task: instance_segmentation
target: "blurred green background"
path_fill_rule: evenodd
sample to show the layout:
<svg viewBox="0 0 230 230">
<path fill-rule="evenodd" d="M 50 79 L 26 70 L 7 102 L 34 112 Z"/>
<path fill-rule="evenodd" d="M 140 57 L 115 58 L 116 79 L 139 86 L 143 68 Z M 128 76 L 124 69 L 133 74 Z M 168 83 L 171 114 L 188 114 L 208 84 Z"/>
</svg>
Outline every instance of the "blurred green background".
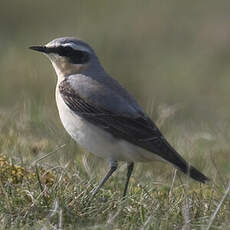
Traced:
<svg viewBox="0 0 230 230">
<path fill-rule="evenodd" d="M 32 151 L 36 154 L 41 151 L 47 152 L 57 145 L 68 142 L 70 139 L 63 131 L 59 120 L 55 103 L 54 93 L 56 78 L 54 70 L 46 58 L 28 49 L 32 45 L 44 44 L 55 38 L 65 36 L 73 36 L 81 38 L 90 44 L 95 50 L 106 70 L 133 94 L 144 108 L 158 124 L 163 132 L 170 141 L 180 152 L 192 154 L 199 153 L 201 157 L 211 163 L 211 153 L 218 157 L 219 163 L 228 173 L 230 130 L 229 108 L 230 96 L 230 1 L 191 1 L 175 0 L 157 1 L 118 0 L 114 1 L 104 0 L 96 1 L 82 0 L 54 1 L 56 0 L 40 1 L 19 0 L 21 1 L 1 1 L 0 6 L 0 108 L 1 153 L 19 156 Z"/>
</svg>

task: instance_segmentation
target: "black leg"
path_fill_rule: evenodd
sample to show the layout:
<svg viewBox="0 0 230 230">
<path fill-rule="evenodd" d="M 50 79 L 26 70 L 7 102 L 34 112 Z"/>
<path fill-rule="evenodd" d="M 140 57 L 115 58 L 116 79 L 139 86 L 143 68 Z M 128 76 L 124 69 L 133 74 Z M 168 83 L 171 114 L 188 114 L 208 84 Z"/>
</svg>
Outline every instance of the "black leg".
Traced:
<svg viewBox="0 0 230 230">
<path fill-rule="evenodd" d="M 94 191 L 92 196 L 90 200 L 92 200 L 95 196 L 99 190 L 105 183 L 117 168 L 117 161 L 111 161 L 110 164 L 110 169 L 109 171 L 102 180 L 98 186 Z"/>
<path fill-rule="evenodd" d="M 132 163 L 129 163 L 127 167 L 127 176 L 126 180 L 125 187 L 123 195 L 124 198 L 126 196 L 127 188 L 128 188 L 129 180 L 131 176 L 134 166 L 134 165 L 133 161 Z"/>
</svg>

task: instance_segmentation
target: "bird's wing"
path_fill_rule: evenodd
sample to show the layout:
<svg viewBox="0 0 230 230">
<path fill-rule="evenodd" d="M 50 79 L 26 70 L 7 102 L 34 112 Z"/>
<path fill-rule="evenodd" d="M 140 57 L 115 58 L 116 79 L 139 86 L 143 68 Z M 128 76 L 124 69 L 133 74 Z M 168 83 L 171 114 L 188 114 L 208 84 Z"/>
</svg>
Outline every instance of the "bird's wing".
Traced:
<svg viewBox="0 0 230 230">
<path fill-rule="evenodd" d="M 59 90 L 66 105 L 76 114 L 87 120 L 89 122 L 97 126 L 110 133 L 119 139 L 123 139 L 158 155 L 165 160 L 170 162 L 179 167 L 178 163 L 185 164 L 185 162 L 181 156 L 170 146 L 154 123 L 146 116 L 140 113 L 139 116 L 132 116 L 125 114 L 115 112 L 101 107 L 83 97 L 73 89 L 68 81 L 69 80 L 65 80 L 59 84 Z"/>
<path fill-rule="evenodd" d="M 94 79 L 87 75 L 79 74 L 74 75 L 70 75 L 59 85 L 67 91 L 67 87 L 72 89 L 72 95 L 75 93 L 86 102 L 97 108 L 108 111 L 115 114 L 121 114 L 125 116 L 135 118 L 141 116 L 139 115 L 144 115 L 144 112 L 134 99 L 130 96 L 126 90 L 120 86 L 118 82 L 108 76 L 107 78 L 99 79 Z"/>
</svg>

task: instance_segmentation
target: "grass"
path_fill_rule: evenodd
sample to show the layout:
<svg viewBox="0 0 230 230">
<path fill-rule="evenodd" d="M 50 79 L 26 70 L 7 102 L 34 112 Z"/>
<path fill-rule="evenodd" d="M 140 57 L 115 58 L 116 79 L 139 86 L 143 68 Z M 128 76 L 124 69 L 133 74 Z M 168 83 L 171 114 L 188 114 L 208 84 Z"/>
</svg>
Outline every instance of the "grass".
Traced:
<svg viewBox="0 0 230 230">
<path fill-rule="evenodd" d="M 228 159 L 228 152 L 220 149 L 213 145 L 213 157 L 202 156 L 198 154 L 207 146 L 204 133 L 191 141 L 191 130 L 186 132 L 183 138 L 183 146 L 175 137 L 179 129 L 175 129 L 167 134 L 175 146 L 184 152 L 187 159 L 189 155 L 186 156 L 187 149 L 195 144 L 199 146 L 191 150 L 195 153 L 189 161 L 203 170 L 212 180 L 209 184 L 203 185 L 187 178 L 170 166 L 156 162 L 149 164 L 136 164 L 134 173 L 132 177 L 127 198 L 123 201 L 121 197 L 124 186 L 126 171 L 126 164 L 120 164 L 118 171 L 101 190 L 90 204 L 87 204 L 92 192 L 108 169 L 108 165 L 103 161 L 79 149 L 75 155 L 77 147 L 62 131 L 61 127 L 51 124 L 52 128 L 39 124 L 39 118 L 34 115 L 32 106 L 25 106 L 24 113 L 15 114 L 13 120 L 9 113 L 1 114 L 1 134 L 0 141 L 1 145 L 0 166 L 0 221 L 1 229 L 143 229 L 229 229 L 230 223 L 230 201 L 227 175 L 229 171 L 228 166 L 221 168 Z M 173 119 L 172 112 L 168 118 L 164 113 L 158 121 L 163 130 L 169 118 Z M 39 132 L 47 129 L 52 131 L 47 131 L 50 135 L 55 129 L 56 136 L 44 136 Z M 58 140 L 64 141 L 57 147 Z M 211 146 L 211 142 L 209 140 L 207 145 Z M 222 159 L 223 155 L 227 158 Z"/>
</svg>

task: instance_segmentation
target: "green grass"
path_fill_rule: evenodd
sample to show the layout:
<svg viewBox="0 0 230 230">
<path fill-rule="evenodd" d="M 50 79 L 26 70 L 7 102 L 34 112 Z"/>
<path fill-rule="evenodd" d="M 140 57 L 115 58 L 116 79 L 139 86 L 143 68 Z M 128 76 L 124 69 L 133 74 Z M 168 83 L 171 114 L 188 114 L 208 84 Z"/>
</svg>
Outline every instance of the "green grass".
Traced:
<svg viewBox="0 0 230 230">
<path fill-rule="evenodd" d="M 80 229 L 106 229 L 110 228 L 121 229 L 137 229 L 143 227 L 146 229 L 180 229 L 186 225 L 196 229 L 205 229 L 211 217 L 224 194 L 224 190 L 223 186 L 213 185 L 202 185 L 194 183 L 184 184 L 178 181 L 173 185 L 165 181 L 157 182 L 145 180 L 147 184 L 138 182 L 135 176 L 132 178 L 128 196 L 126 200 L 121 200 L 121 193 L 123 186 L 123 179 L 117 175 L 111 179 L 109 183 L 105 186 L 91 203 L 87 204 L 91 194 L 97 183 L 95 178 L 90 177 L 77 169 L 60 167 L 46 169 L 39 167 L 31 167 L 30 169 L 24 170 L 20 167 L 8 163 L 5 158 L 0 157 L 1 162 L 4 162 L 0 185 L 2 194 L 0 201 L 1 205 L 0 212 L 2 228 L 12 229 L 16 228 L 31 229 L 35 229 L 45 227 L 49 228 Z M 229 210 L 230 200 L 228 196 L 221 207 L 216 216 L 212 227 L 218 226 L 219 229 L 224 229 L 229 223 Z"/>
<path fill-rule="evenodd" d="M 208 133 L 199 136 L 191 140 L 193 130 L 185 132 L 181 141 L 179 137 L 175 138 L 184 127 L 178 127 L 167 134 L 173 145 L 180 149 L 180 152 L 185 152 L 185 157 L 190 156 L 190 161 L 199 168 L 213 180 L 208 185 L 202 185 L 192 180 L 187 178 L 178 171 L 174 170 L 171 166 L 156 162 L 145 164 L 136 164 L 134 173 L 131 179 L 127 198 L 122 201 L 122 193 L 124 186 L 126 171 L 126 164 L 121 164 L 117 172 L 100 191 L 92 202 L 88 205 L 92 192 L 108 169 L 108 164 L 88 153 L 83 153 L 67 135 L 63 134 L 62 128 L 51 123 L 51 127 L 39 124 L 39 119 L 33 114 L 31 106 L 25 106 L 24 113 L 15 115 L 13 120 L 10 114 L 2 117 L 0 125 L 2 135 L 0 139 L 1 146 L 0 165 L 0 219 L 1 229 L 112 229 L 206 229 L 210 222 L 211 216 L 215 217 L 210 229 L 228 229 L 230 225 L 230 197 L 228 196 L 221 202 L 228 185 L 227 175 L 229 171 L 228 165 L 229 159 L 228 153 L 213 144 L 213 158 L 207 158 L 208 154 L 200 156 L 200 151 L 206 148 L 207 144 L 211 146 Z M 163 121 L 163 114 L 158 121 L 162 129 L 167 126 L 168 117 Z M 186 154 L 187 150 L 192 149 L 193 155 Z M 45 136 L 40 131 L 50 130 Z M 215 215 L 214 214 L 219 204 L 221 207 Z M 52 136 L 53 130 L 55 130 L 56 136 Z M 190 148 L 196 144 L 196 148 Z"/>
</svg>

